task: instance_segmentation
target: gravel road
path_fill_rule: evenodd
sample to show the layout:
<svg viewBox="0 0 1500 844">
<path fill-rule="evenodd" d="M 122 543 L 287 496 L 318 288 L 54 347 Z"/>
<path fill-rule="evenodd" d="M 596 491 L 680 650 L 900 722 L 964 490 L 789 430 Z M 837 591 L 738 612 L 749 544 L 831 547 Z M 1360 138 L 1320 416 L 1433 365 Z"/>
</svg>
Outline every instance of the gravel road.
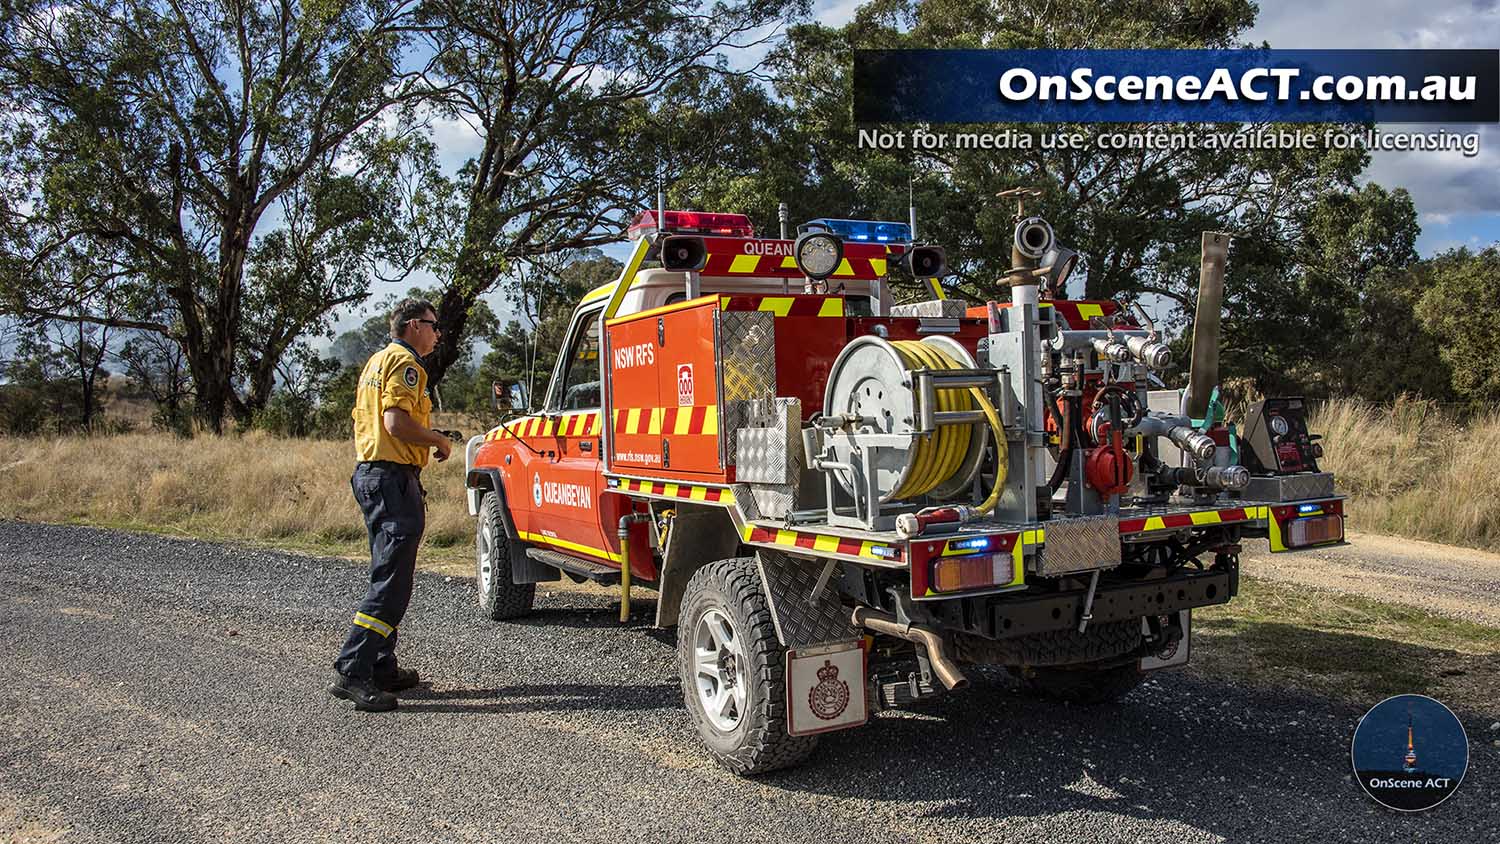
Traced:
<svg viewBox="0 0 1500 844">
<path fill-rule="evenodd" d="M 647 627 L 650 600 L 641 600 L 632 626 L 620 627 L 603 591 L 550 590 L 526 623 L 494 624 L 478 619 L 469 580 L 422 574 L 403 634 L 403 660 L 432 679 L 389 715 L 360 715 L 322 692 L 363 574 L 344 562 L 91 529 L 0 522 L 0 840 L 140 842 L 629 841 L 655 842 L 1114 841 L 1493 841 L 1500 826 L 1500 751 L 1489 728 L 1500 712 L 1460 713 L 1474 741 L 1468 778 L 1451 800 L 1425 815 L 1400 815 L 1371 804 L 1349 777 L 1348 740 L 1361 711 L 1347 703 L 1172 674 L 1159 675 L 1120 704 L 1098 708 L 1059 707 L 1022 697 L 998 676 L 979 676 L 971 689 L 912 712 L 882 714 L 864 729 L 830 735 L 807 767 L 754 781 L 740 780 L 703 761 L 683 711 L 672 661 L 674 635 Z"/>
<path fill-rule="evenodd" d="M 1407 604 L 1437 613 L 1500 628 L 1500 554 L 1380 535 L 1350 533 L 1348 545 L 1271 555 L 1263 542 L 1249 542 L 1242 560 L 1247 573 L 1314 587 L 1361 595 L 1377 600 Z"/>
</svg>

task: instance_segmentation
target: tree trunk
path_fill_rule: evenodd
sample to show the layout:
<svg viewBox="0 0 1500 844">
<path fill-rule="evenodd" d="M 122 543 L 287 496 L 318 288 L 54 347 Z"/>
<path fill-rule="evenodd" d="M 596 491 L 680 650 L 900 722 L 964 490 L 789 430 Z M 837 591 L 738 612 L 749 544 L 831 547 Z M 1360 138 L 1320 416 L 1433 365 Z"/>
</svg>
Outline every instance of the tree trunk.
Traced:
<svg viewBox="0 0 1500 844">
<path fill-rule="evenodd" d="M 430 386 L 436 388 L 452 364 L 459 359 L 469 311 L 482 291 L 488 289 L 501 269 L 483 257 L 495 242 L 499 233 L 494 225 L 471 222 L 477 217 L 487 216 L 478 205 L 485 200 L 473 200 L 468 215 L 470 222 L 465 233 L 465 243 L 456 261 L 453 277 L 444 288 L 437 306 L 438 327 L 441 332 L 437 346 L 425 362 Z"/>
</svg>

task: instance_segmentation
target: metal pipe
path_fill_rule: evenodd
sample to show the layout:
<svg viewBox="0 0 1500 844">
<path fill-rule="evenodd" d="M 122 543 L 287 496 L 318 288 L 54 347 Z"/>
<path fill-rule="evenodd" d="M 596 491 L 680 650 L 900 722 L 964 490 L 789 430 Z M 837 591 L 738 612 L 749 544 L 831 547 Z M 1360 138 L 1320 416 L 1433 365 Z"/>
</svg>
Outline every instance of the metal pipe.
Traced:
<svg viewBox="0 0 1500 844">
<path fill-rule="evenodd" d="M 625 623 L 629 621 L 630 605 L 630 567 L 629 524 L 633 522 L 649 521 L 651 517 L 649 513 L 638 513 L 632 512 L 621 516 L 618 523 L 617 534 L 620 541 L 621 555 L 621 597 L 620 622 Z"/>
<path fill-rule="evenodd" d="M 893 616 L 866 606 L 857 606 L 851 612 L 851 623 L 855 626 L 903 639 L 924 647 L 935 674 L 947 689 L 956 690 L 968 686 L 968 680 L 948 654 L 943 636 L 928 626 L 913 624 L 901 624 Z"/>
<path fill-rule="evenodd" d="M 1182 412 L 1190 418 L 1199 419 L 1205 416 L 1212 391 L 1218 382 L 1220 327 L 1224 293 L 1225 264 L 1230 235 L 1216 232 L 1203 232 L 1202 237 L 1199 292 L 1195 315 L 1188 386 L 1184 391 L 1181 407 Z"/>
</svg>

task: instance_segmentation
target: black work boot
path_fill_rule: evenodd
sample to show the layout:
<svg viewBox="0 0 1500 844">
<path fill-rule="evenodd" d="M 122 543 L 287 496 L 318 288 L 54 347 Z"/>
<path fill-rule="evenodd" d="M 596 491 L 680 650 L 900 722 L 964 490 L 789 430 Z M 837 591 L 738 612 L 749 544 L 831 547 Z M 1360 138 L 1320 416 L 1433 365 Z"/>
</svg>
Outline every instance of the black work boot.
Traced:
<svg viewBox="0 0 1500 844">
<path fill-rule="evenodd" d="M 353 702 L 357 710 L 371 712 L 383 712 L 396 709 L 398 705 L 395 695 L 378 688 L 373 682 L 352 677 L 336 672 L 336 676 L 326 689 L 333 696 Z"/>
<path fill-rule="evenodd" d="M 420 675 L 415 669 L 399 668 L 393 672 L 385 674 L 377 674 L 374 683 L 378 688 L 386 692 L 395 693 L 407 690 L 416 687 L 420 682 Z"/>
</svg>

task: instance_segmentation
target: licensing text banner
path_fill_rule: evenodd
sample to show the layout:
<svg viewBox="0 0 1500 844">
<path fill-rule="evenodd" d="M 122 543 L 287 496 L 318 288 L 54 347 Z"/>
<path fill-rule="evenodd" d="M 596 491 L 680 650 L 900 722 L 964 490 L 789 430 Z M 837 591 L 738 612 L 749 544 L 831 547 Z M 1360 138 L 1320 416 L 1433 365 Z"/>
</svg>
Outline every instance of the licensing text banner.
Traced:
<svg viewBox="0 0 1500 844">
<path fill-rule="evenodd" d="M 856 123 L 1153 122 L 1355 122 L 1486 123 L 1500 121 L 1500 50 L 860 50 L 855 53 L 853 87 Z"/>
</svg>

